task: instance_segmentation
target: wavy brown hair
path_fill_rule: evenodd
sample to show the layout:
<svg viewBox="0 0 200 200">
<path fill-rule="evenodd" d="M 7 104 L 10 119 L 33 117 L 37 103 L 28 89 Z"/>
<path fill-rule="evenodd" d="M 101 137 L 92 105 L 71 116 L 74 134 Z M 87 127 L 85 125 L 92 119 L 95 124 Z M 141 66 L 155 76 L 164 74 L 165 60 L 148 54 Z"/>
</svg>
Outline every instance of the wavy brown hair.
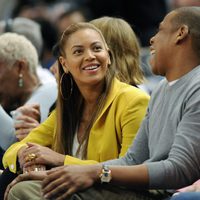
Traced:
<svg viewBox="0 0 200 200">
<path fill-rule="evenodd" d="M 116 68 L 116 74 L 117 78 L 121 81 L 135 86 L 142 83 L 144 79 L 143 73 L 140 67 L 140 49 L 138 40 L 133 30 L 129 24 L 124 20 L 120 18 L 110 17 L 103 17 L 90 21 L 90 23 L 91 23 L 101 30 L 101 31 L 104 36 L 113 57 L 114 65 Z"/>
</svg>

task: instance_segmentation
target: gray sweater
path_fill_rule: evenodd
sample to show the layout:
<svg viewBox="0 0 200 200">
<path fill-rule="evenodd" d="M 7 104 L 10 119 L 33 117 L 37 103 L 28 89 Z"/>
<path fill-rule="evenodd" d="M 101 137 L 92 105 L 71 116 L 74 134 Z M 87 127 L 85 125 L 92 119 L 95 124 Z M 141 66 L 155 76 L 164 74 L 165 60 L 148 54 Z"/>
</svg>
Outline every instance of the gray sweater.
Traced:
<svg viewBox="0 0 200 200">
<path fill-rule="evenodd" d="M 118 159 L 105 162 L 106 164 L 113 165 L 135 165 L 144 163 L 147 167 L 149 175 L 149 187 L 156 189 L 173 189 L 188 185 L 200 178 L 200 66 L 198 66 L 182 77 L 174 84 L 170 86 L 166 79 L 162 80 L 152 94 L 147 113 L 140 128 L 132 146 L 129 149 L 127 153 L 124 157 Z"/>
</svg>

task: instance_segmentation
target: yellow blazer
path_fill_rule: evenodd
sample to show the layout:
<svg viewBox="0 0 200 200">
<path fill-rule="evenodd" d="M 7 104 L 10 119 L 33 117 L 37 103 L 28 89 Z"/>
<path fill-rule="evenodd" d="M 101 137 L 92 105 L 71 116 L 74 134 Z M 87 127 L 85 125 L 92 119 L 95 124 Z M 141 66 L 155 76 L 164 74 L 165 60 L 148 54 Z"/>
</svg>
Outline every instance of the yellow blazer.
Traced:
<svg viewBox="0 0 200 200">
<path fill-rule="evenodd" d="M 73 164 L 91 164 L 105 161 L 111 159 L 117 158 L 124 155 L 131 144 L 143 119 L 145 115 L 149 99 L 149 95 L 140 89 L 121 82 L 116 79 L 114 79 L 104 107 L 92 127 L 90 133 L 87 150 L 87 160 L 81 160 L 77 158 L 67 155 L 66 156 L 64 164 L 66 165 Z M 16 166 L 17 154 L 18 150 L 28 142 L 36 143 L 45 146 L 51 147 L 53 142 L 54 134 L 54 129 L 56 121 L 56 115 L 55 110 L 42 124 L 30 132 L 28 136 L 21 141 L 14 144 L 8 149 L 4 155 L 3 160 L 4 168 L 9 167 L 10 171 L 16 173 Z"/>
</svg>

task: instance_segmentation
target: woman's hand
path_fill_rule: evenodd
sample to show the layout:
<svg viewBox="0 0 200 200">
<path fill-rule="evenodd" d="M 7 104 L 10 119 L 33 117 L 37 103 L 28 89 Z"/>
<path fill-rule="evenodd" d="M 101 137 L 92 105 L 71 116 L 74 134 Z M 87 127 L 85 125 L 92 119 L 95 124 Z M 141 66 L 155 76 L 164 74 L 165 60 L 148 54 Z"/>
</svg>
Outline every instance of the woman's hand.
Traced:
<svg viewBox="0 0 200 200">
<path fill-rule="evenodd" d="M 39 122 L 40 122 L 40 114 L 41 116 L 40 109 L 40 105 L 38 104 L 28 104 L 24 105 L 18 108 L 17 111 L 19 111 L 21 114 L 32 118 Z"/>
<path fill-rule="evenodd" d="M 18 114 L 14 117 L 15 121 L 15 124 L 14 124 L 16 131 L 16 136 L 19 141 L 20 141 L 26 137 L 32 129 L 36 128 L 40 123 L 40 109 L 39 104 L 28 104 L 30 105 L 25 105 L 20 107 L 15 111 L 13 112 L 15 113 L 17 112 Z"/>
<path fill-rule="evenodd" d="M 39 122 L 36 120 L 32 118 L 25 115 L 19 115 L 21 116 L 17 117 L 18 122 L 16 124 L 15 122 L 16 136 L 19 141 L 20 141 L 26 137 L 30 132 L 30 131 L 38 126 L 39 126 Z"/>
<path fill-rule="evenodd" d="M 46 174 L 47 171 L 40 171 L 38 172 L 31 172 L 23 174 L 21 174 L 14 179 L 7 187 L 4 195 L 4 200 L 7 200 L 8 194 L 10 190 L 13 186 L 19 182 L 29 180 L 42 180 L 47 176 L 47 172 Z"/>
<path fill-rule="evenodd" d="M 42 189 L 44 198 L 50 199 L 53 198 L 57 200 L 65 199 L 67 197 L 77 191 L 85 189 L 93 185 L 93 183 L 97 181 L 99 178 L 100 173 L 101 169 L 101 165 L 93 165 L 81 166 L 75 165 L 71 165 L 69 166 L 65 166 L 54 168 L 48 171 L 47 174 L 46 178 L 43 180 L 42 185 Z"/>
<path fill-rule="evenodd" d="M 53 167 L 57 166 L 61 166 L 64 165 L 65 155 L 61 154 L 58 153 L 54 151 L 47 147 L 42 146 L 37 144 L 31 143 L 27 143 L 28 147 L 24 149 L 21 152 L 19 157 L 20 166 L 26 168 L 32 165 L 39 164 Z M 28 160 L 27 158 L 29 154 L 34 154 L 35 156 L 35 158 L 31 160 Z"/>
<path fill-rule="evenodd" d="M 24 146 L 20 148 L 17 154 L 18 160 L 20 167 L 20 169 L 23 169 L 24 159 L 24 151 L 25 151 L 27 147 L 25 146 Z"/>
<path fill-rule="evenodd" d="M 191 185 L 187 186 L 177 190 L 179 192 L 199 192 L 200 190 L 200 179 L 198 180 Z"/>
</svg>

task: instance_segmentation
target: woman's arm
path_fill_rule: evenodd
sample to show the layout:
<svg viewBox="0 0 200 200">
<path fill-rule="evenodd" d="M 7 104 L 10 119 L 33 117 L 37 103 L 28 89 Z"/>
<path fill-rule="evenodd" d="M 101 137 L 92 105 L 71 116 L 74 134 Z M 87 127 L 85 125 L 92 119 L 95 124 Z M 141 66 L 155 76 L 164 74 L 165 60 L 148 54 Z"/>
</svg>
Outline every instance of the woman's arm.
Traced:
<svg viewBox="0 0 200 200">
<path fill-rule="evenodd" d="M 5 152 L 3 159 L 4 168 L 9 167 L 10 171 L 16 173 L 16 168 L 17 154 L 20 148 L 27 145 L 28 142 L 39 144 L 39 145 L 51 147 L 51 146 L 53 142 L 54 133 L 54 129 L 56 117 L 56 114 L 54 110 L 51 115 L 48 117 L 46 121 L 41 124 L 36 128 L 31 131 L 28 136 L 21 141 L 14 144 Z"/>
</svg>

